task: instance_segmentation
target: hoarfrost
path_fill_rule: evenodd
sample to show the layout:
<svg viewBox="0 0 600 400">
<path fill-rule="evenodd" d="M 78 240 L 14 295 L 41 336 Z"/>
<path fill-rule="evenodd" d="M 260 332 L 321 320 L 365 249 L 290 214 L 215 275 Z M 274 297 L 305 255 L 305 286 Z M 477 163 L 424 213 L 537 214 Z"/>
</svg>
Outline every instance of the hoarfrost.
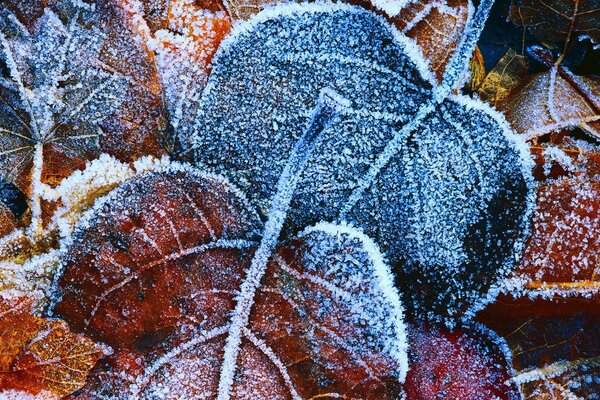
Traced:
<svg viewBox="0 0 600 400">
<path fill-rule="evenodd" d="M 281 222 L 276 221 L 285 216 L 285 198 L 292 195 L 298 170 L 318 139 L 324 123 L 331 121 L 329 112 L 318 109 L 314 114 L 316 124 L 298 144 L 297 157 L 290 157 L 289 173 L 282 176 L 276 199 L 281 208 L 263 230 L 267 259 L 254 255 L 256 267 L 248 267 L 249 253 L 232 258 L 218 249 L 235 251 L 259 247 L 253 237 L 262 225 L 243 196 L 224 179 L 199 172 L 189 166 L 175 163 L 143 173 L 121 185 L 97 202 L 78 223 L 74 235 L 64 239 L 65 273 L 61 279 L 62 295 L 56 308 L 72 326 L 115 346 L 127 346 L 139 337 L 141 328 L 151 338 L 155 315 L 146 311 L 155 307 L 169 307 L 171 315 L 182 313 L 181 322 L 163 346 L 169 351 L 153 359 L 124 398 L 191 398 L 205 396 L 245 398 L 309 397 L 336 392 L 340 395 L 359 396 L 366 393 L 380 399 L 399 395 L 407 369 L 405 336 L 399 297 L 393 286 L 391 275 L 376 244 L 355 228 L 323 223 L 308 229 L 291 241 L 275 246 Z M 326 108 L 344 101 L 326 90 L 322 102 Z M 171 276 L 160 285 L 153 285 L 149 275 L 158 271 Z M 188 232 L 187 218 L 193 218 L 200 227 L 193 238 Z M 178 296 L 189 298 L 194 302 L 175 312 Z M 317 371 L 314 378 L 301 372 L 309 367 Z M 187 289 L 207 300 L 198 303 Z M 141 255 L 134 259 L 123 259 L 125 245 L 129 256 Z M 84 289 L 90 284 L 97 288 L 92 292 Z M 138 289 L 146 292 L 142 299 L 137 296 Z M 228 358 L 228 345 L 236 347 Z M 150 187 L 161 188 L 159 197 Z M 225 340 L 237 333 L 239 340 Z M 320 385 L 312 381 L 323 376 Z"/>
<path fill-rule="evenodd" d="M 270 213 L 270 202 L 291 150 L 308 124 L 321 89 L 329 87 L 350 101 L 350 108 L 323 132 L 323 138 L 308 161 L 291 204 L 285 228 L 288 236 L 306 226 L 322 220 L 351 222 L 373 237 L 399 272 L 412 277 L 403 288 L 412 293 L 430 293 L 418 302 L 448 317 L 462 313 L 501 274 L 513 267 L 523 240 L 532 207 L 530 164 L 527 153 L 501 116 L 480 102 L 448 93 L 461 78 L 461 61 L 477 36 L 478 27 L 469 30 L 441 86 L 437 86 L 418 49 L 382 19 L 365 10 L 346 5 L 328 4 L 288 5 L 267 9 L 249 21 L 236 26 L 213 60 L 214 69 L 204 93 L 193 139 L 196 163 L 227 176 L 241 186 L 264 216 Z M 473 18 L 481 26 L 487 14 L 485 8 Z"/>
</svg>

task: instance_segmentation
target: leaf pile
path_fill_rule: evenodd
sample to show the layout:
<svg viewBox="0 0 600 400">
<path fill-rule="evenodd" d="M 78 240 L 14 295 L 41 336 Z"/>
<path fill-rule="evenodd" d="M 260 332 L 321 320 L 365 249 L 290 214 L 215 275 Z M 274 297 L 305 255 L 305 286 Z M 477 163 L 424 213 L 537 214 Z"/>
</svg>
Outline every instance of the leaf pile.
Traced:
<svg viewBox="0 0 600 400">
<path fill-rule="evenodd" d="M 600 126 L 600 7 L 597 0 L 424 0 L 386 0 L 303 3 L 264 0 L 6 0 L 0 6 L 0 395 L 7 399 L 321 399 L 596 399 L 600 390 L 599 240 Z"/>
</svg>

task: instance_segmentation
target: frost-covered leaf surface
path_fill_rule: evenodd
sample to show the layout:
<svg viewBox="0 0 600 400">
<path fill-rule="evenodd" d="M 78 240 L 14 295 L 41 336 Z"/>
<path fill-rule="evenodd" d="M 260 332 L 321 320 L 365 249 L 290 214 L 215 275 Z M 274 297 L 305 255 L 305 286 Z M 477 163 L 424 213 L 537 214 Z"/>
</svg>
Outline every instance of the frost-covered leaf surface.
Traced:
<svg viewBox="0 0 600 400">
<path fill-rule="evenodd" d="M 541 136 L 548 133 L 557 132 L 565 128 L 578 126 L 600 138 L 600 112 L 597 94 L 600 90 L 600 82 L 597 77 L 577 76 L 561 66 L 555 66 L 549 71 L 539 73 L 533 76 L 521 89 L 517 91 L 504 102 L 499 107 L 505 114 L 512 127 L 519 133 L 529 139 Z"/>
<path fill-rule="evenodd" d="M 212 1 L 196 2 L 192 0 L 180 0 L 148 2 L 126 1 L 126 8 L 136 23 L 140 33 L 148 38 L 148 47 L 155 55 L 155 60 L 164 90 L 170 123 L 176 134 L 184 136 L 193 123 L 198 110 L 200 96 L 206 84 L 211 67 L 211 60 L 220 43 L 231 27 L 231 20 L 220 1 Z"/>
<path fill-rule="evenodd" d="M 454 95 L 434 107 L 433 92 L 439 90 L 417 49 L 381 19 L 359 8 L 340 5 L 289 5 L 268 11 L 237 27 L 217 54 L 199 114 L 193 141 L 196 163 L 225 175 L 240 185 L 263 214 L 268 214 L 270 200 L 290 152 L 307 126 L 322 88 L 332 89 L 351 102 L 347 110 L 330 122 L 308 163 L 292 201 L 286 228 L 292 233 L 319 220 L 344 220 L 358 225 L 374 238 L 403 276 L 410 276 L 406 290 L 416 293 L 419 303 L 444 315 L 460 315 L 490 284 L 499 271 L 511 269 L 529 213 L 529 175 L 524 154 L 500 116 L 478 102 Z"/>
<path fill-rule="evenodd" d="M 35 315 L 35 306 L 36 298 L 31 294 L 13 291 L 2 291 L 0 297 L 0 398 L 11 398 L 11 392 L 21 392 L 12 399 L 24 398 L 28 395 L 37 398 L 58 398 L 69 394 L 83 386 L 88 372 L 95 364 L 98 359 L 108 354 L 108 349 L 91 341 L 85 337 L 70 332 L 64 321 L 52 320 L 40 318 Z"/>
<path fill-rule="evenodd" d="M 430 68 L 435 74 L 438 80 L 441 81 L 445 69 L 454 53 L 457 49 L 468 20 L 472 16 L 474 8 L 470 0 L 428 0 L 412 2 L 402 9 L 399 14 L 391 18 L 391 22 L 403 33 L 414 40 L 421 50 Z"/>
<path fill-rule="evenodd" d="M 483 328 L 469 330 L 459 329 L 450 331 L 446 328 L 417 322 L 409 324 L 408 328 L 410 368 L 405 386 L 407 399 L 416 400 L 447 399 L 475 400 L 492 399 L 515 400 L 520 399 L 518 388 L 509 382 L 513 372 L 509 354 L 505 350 L 506 344 L 492 332 Z"/>
<path fill-rule="evenodd" d="M 0 83 L 0 173 L 3 178 L 17 184 L 31 198 L 33 218 L 39 220 L 41 212 L 39 201 L 42 183 L 54 184 L 103 150 L 129 160 L 141 154 L 161 152 L 159 123 L 162 104 L 160 88 L 154 65 L 121 18 L 121 11 L 114 3 L 99 1 L 92 4 L 63 0 L 46 7 L 38 19 L 32 21 L 29 30 L 5 7 L 0 8 L 0 57 L 3 74 Z"/>
<path fill-rule="evenodd" d="M 534 218 L 532 235 L 529 240 L 518 272 L 527 275 L 539 284 L 542 289 L 545 285 L 549 288 L 555 285 L 559 288 L 561 282 L 566 282 L 565 289 L 585 290 L 588 283 L 588 289 L 596 289 L 600 285 L 597 281 L 600 245 L 600 230 L 599 209 L 600 189 L 597 176 L 590 179 L 583 176 L 564 178 L 541 186 L 538 191 L 538 211 Z"/>
<path fill-rule="evenodd" d="M 325 223 L 317 225 L 278 247 L 268 264 L 263 278 L 258 283 L 249 266 L 263 226 L 244 198 L 224 179 L 175 164 L 134 178 L 118 187 L 88 211 L 65 246 L 64 274 L 60 280 L 61 298 L 54 310 L 75 329 L 123 351 L 115 357 L 127 357 L 138 354 L 145 364 L 143 371 L 125 372 L 128 364 L 115 359 L 109 367 L 116 371 L 106 379 L 94 380 L 79 394 L 84 398 L 110 392 L 114 386 L 119 388 L 112 398 L 211 398 L 230 394 L 232 398 L 308 398 L 327 395 L 366 398 L 395 398 L 400 395 L 406 368 L 406 351 L 401 307 L 388 270 L 375 244 L 363 234 L 353 228 Z M 233 366 L 226 364 L 226 344 L 233 326 L 239 325 L 237 308 L 246 295 L 248 283 L 258 285 L 257 291 L 244 306 L 248 308 L 249 320 L 241 325 L 241 336 Z"/>
</svg>

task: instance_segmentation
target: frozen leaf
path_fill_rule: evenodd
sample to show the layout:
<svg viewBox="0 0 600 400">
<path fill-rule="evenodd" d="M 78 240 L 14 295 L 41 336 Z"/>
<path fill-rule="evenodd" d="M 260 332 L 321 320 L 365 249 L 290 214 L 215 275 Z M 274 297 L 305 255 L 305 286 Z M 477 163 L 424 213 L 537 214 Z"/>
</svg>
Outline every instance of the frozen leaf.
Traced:
<svg viewBox="0 0 600 400">
<path fill-rule="evenodd" d="M 352 228 L 324 223 L 311 228 L 277 248 L 260 276 L 253 267 L 256 248 L 262 249 L 256 237 L 263 225 L 237 190 L 221 178 L 199 173 L 187 167 L 175 165 L 162 170 L 140 175 L 113 190 L 82 219 L 66 252 L 65 271 L 60 281 L 62 296 L 55 309 L 76 329 L 114 346 L 142 353 L 146 365 L 143 375 L 135 377 L 135 384 L 117 383 L 128 388 L 124 398 L 189 398 L 230 394 L 234 398 L 306 398 L 325 395 L 385 399 L 399 396 L 406 369 L 405 343 L 401 307 L 388 270 L 375 244 L 363 234 Z M 238 328 L 241 333 L 231 364 L 227 362 L 233 336 Z M 240 306 L 249 314 L 246 323 L 240 317 Z M 96 393 L 106 392 L 106 387 L 99 387 Z M 114 379 L 104 385 L 115 385 Z"/>
<path fill-rule="evenodd" d="M 596 304 L 584 299 L 578 301 L 560 300 L 550 303 L 542 299 L 530 300 L 524 299 L 516 301 L 503 297 L 488 308 L 478 317 L 505 338 L 512 354 L 514 366 L 519 371 L 513 381 L 521 386 L 526 399 L 597 399 L 599 383 L 598 364 L 600 357 L 600 346 L 597 339 L 600 332 L 600 315 Z"/>
<path fill-rule="evenodd" d="M 34 25 L 37 20 L 44 14 L 44 8 L 48 6 L 50 0 L 4 0 L 4 6 L 11 10 L 23 24 L 30 28 Z"/>
<path fill-rule="evenodd" d="M 68 320 L 72 327 L 116 347 L 133 347 L 151 343 L 178 326 L 189 317 L 188 324 L 198 324 L 209 305 L 198 301 L 197 296 L 205 297 L 199 289 L 209 283 L 200 266 L 210 266 L 219 273 L 214 278 L 218 283 L 226 285 L 237 278 L 226 272 L 233 265 L 243 264 L 248 245 L 247 240 L 259 222 L 255 215 L 247 211 L 246 205 L 226 182 L 219 178 L 178 170 L 142 174 L 121 185 L 95 204 L 94 208 L 85 213 L 73 235 L 65 240 L 74 242 L 66 250 L 65 272 L 60 281 L 62 300 L 55 309 Z M 230 302 L 216 293 L 212 307 L 226 307 Z"/>
<path fill-rule="evenodd" d="M 577 362 L 558 362 L 543 368 L 525 371 L 515 377 L 514 382 L 520 385 L 524 396 L 524 400 L 572 400 L 577 399 L 596 400 L 600 398 L 600 357 L 588 360 L 581 360 Z"/>
<path fill-rule="evenodd" d="M 528 62 L 526 57 L 519 55 L 513 50 L 509 49 L 493 68 L 488 73 L 477 91 L 481 99 L 496 107 L 508 98 L 514 90 L 524 83 L 528 70 Z"/>
<path fill-rule="evenodd" d="M 494 399 L 515 400 L 520 398 L 516 385 L 508 383 L 512 375 L 512 365 L 504 351 L 505 343 L 493 333 L 485 329 L 473 330 L 470 334 L 467 330 L 457 329 L 451 331 L 444 327 L 438 327 L 421 323 L 413 323 L 408 326 L 410 368 L 405 385 L 406 397 L 411 400 L 451 399 L 472 400 Z"/>
<path fill-rule="evenodd" d="M 559 45 L 567 46 L 571 40 L 590 39 L 595 46 L 600 45 L 600 1 L 594 0 L 513 0 L 510 11 L 510 18 L 515 24 L 524 26 L 541 42 L 549 48 L 553 48 Z"/>
<path fill-rule="evenodd" d="M 587 147 L 566 137 L 554 143 L 541 143 L 532 145 L 532 153 L 536 154 L 538 165 L 536 175 L 541 182 L 537 189 L 537 204 L 532 223 L 532 233 L 525 245 L 523 255 L 517 268 L 504 285 L 509 293 L 516 298 L 522 297 L 567 298 L 596 297 L 599 291 L 600 283 L 598 276 L 600 259 L 598 255 L 600 248 L 600 220 L 598 216 L 600 187 L 598 180 L 600 173 L 600 155 L 597 148 L 591 146 Z"/>
<path fill-rule="evenodd" d="M 84 384 L 88 371 L 93 367 L 97 360 L 108 353 L 106 348 L 96 344 L 84 337 L 71 332 L 63 321 L 43 319 L 35 316 L 33 312 L 36 298 L 17 292 L 3 292 L 0 301 L 0 394 L 4 399 L 5 392 L 13 390 L 36 395 L 40 394 L 61 397 L 78 389 Z"/>
<path fill-rule="evenodd" d="M 600 137 L 600 102 L 597 96 L 600 91 L 600 80 L 594 77 L 576 76 L 563 66 L 557 65 L 549 71 L 533 75 L 527 84 L 517 91 L 504 102 L 499 107 L 505 114 L 512 127 L 528 139 L 535 138 L 547 133 L 560 131 L 565 128 L 578 126 L 595 136 Z"/>
<path fill-rule="evenodd" d="M 123 5 L 132 21 L 135 21 L 137 30 L 147 39 L 149 49 L 153 51 L 157 68 L 163 85 L 167 108 L 169 113 L 169 122 L 177 135 L 187 135 L 198 109 L 200 96 L 205 86 L 211 67 L 211 60 L 221 41 L 231 28 L 231 21 L 220 1 L 204 1 L 184 0 L 141 2 L 134 0 L 124 0 Z M 169 144 L 171 150 L 174 143 Z"/>
<path fill-rule="evenodd" d="M 133 159 L 141 154 L 161 152 L 158 142 L 158 120 L 161 108 L 160 85 L 148 52 L 144 53 L 126 26 L 119 23 L 118 12 L 111 4 L 101 2 L 95 7 L 86 3 L 63 0 L 48 6 L 28 31 L 6 8 L 1 8 L 0 61 L 7 71 L 0 83 L 0 173 L 4 178 L 17 184 L 30 198 L 34 230 L 40 229 L 42 183 L 55 184 L 103 150 L 125 159 Z"/>
<path fill-rule="evenodd" d="M 196 163 L 225 175 L 241 186 L 264 216 L 270 213 L 270 202 L 288 157 L 307 126 L 322 89 L 331 88 L 349 101 L 349 106 L 330 122 L 308 160 L 292 200 L 286 224 L 288 237 L 303 227 L 323 220 L 352 222 L 376 240 L 406 282 L 406 291 L 419 296 L 418 303 L 445 316 L 461 315 L 502 272 L 511 269 L 522 240 L 532 201 L 528 187 L 531 180 L 526 153 L 499 114 L 475 100 L 448 94 L 464 74 L 457 65 L 446 71 L 451 78 L 438 87 L 415 46 L 374 14 L 350 5 L 285 5 L 264 12 L 235 30 L 218 51 L 197 120 L 194 141 Z M 456 59 L 464 60 L 466 72 L 473 48 Z M 447 98 L 438 104 L 439 96 Z"/>
<path fill-rule="evenodd" d="M 470 0 L 428 0 L 424 1 L 412 2 L 401 10 L 399 14 L 390 20 L 403 33 L 414 40 L 421 50 L 424 57 L 440 82 L 445 69 L 454 53 L 457 49 L 468 19 L 472 16 L 474 9 Z"/>
<path fill-rule="evenodd" d="M 113 354 L 100 360 L 88 375 L 87 381 L 81 390 L 79 390 L 68 397 L 69 400 L 94 400 L 99 399 L 108 400 L 125 399 L 129 400 L 128 394 L 135 383 L 136 379 L 144 373 L 145 363 L 144 355 L 136 352 L 124 349 L 119 349 Z"/>
</svg>

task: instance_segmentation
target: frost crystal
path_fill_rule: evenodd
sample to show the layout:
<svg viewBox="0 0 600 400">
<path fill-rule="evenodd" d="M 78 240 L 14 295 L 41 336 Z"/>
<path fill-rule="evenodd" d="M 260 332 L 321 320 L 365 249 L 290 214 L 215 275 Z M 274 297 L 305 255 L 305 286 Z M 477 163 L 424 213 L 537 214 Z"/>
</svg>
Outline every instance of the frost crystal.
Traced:
<svg viewBox="0 0 600 400">
<path fill-rule="evenodd" d="M 349 100 L 350 106 L 325 132 L 303 171 L 287 217 L 287 235 L 320 220 L 353 222 L 376 240 L 401 273 L 412 276 L 405 289 L 417 293 L 427 293 L 419 302 L 446 315 L 455 315 L 467 308 L 494 280 L 498 271 L 513 268 L 531 209 L 530 176 L 526 153 L 499 114 L 477 101 L 453 95 L 445 97 L 445 86 L 438 87 L 416 47 L 373 13 L 347 5 L 319 4 L 315 5 L 288 5 L 266 10 L 247 23 L 238 25 L 214 58 L 214 69 L 202 99 L 193 142 L 197 164 L 226 175 L 239 184 L 265 216 L 270 212 L 270 201 L 291 151 L 307 126 L 321 90 L 327 86 Z M 455 80 L 460 66 L 456 64 L 445 83 Z"/>
<path fill-rule="evenodd" d="M 175 399 L 204 397 L 239 398 L 308 398 L 333 394 L 337 396 L 386 399 L 398 398 L 407 369 L 406 344 L 401 304 L 389 270 L 376 244 L 360 231 L 349 226 L 320 223 L 287 242 L 277 244 L 278 220 L 265 224 L 261 245 L 254 240 L 262 224 L 241 194 L 222 178 L 201 173 L 187 165 L 175 163 L 140 174 L 124 183 L 97 202 L 79 222 L 72 237 L 63 239 L 64 275 L 58 280 L 62 293 L 53 309 L 76 329 L 117 348 L 132 350 L 142 348 L 149 367 L 127 389 L 126 399 L 151 398 Z M 299 144 L 298 158 L 290 158 L 290 180 L 296 179 L 295 168 L 302 168 L 303 144 Z M 287 181 L 283 178 L 277 198 L 285 205 Z M 309 129 L 305 138 L 309 146 L 313 131 Z M 162 318 L 167 309 L 170 319 Z"/>
</svg>

